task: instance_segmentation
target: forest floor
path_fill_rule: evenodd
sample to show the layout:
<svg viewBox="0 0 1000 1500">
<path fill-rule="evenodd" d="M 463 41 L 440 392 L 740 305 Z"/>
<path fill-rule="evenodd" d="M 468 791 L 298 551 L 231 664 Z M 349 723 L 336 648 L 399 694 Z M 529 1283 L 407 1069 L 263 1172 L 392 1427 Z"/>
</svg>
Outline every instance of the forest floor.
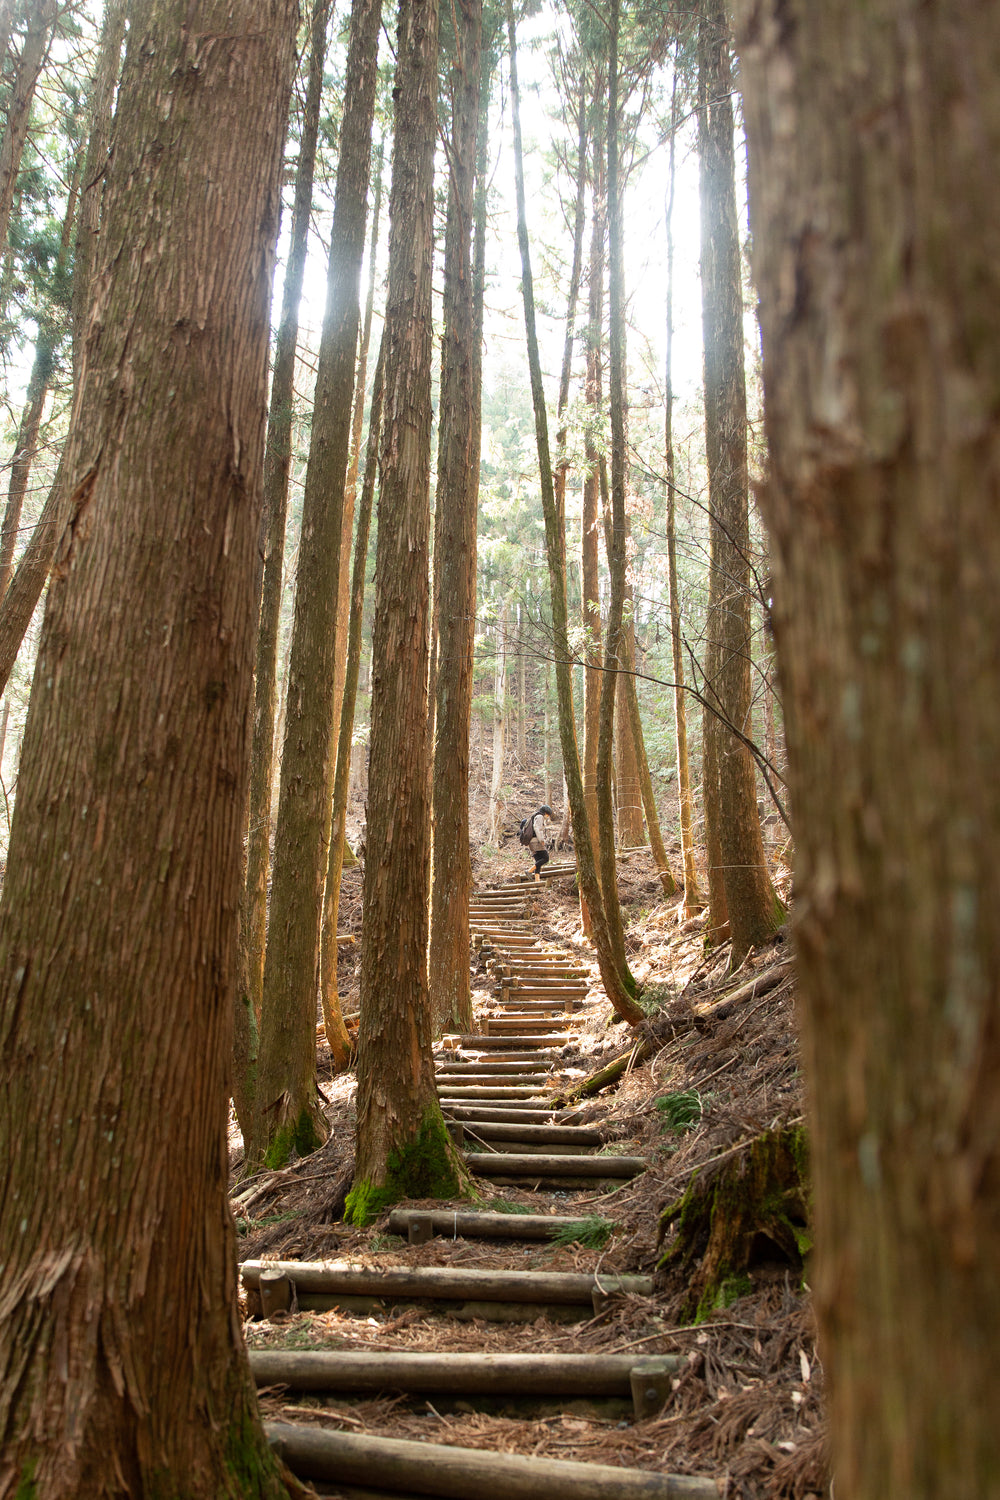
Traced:
<svg viewBox="0 0 1000 1500">
<path fill-rule="evenodd" d="M 610 1149 L 647 1158 L 647 1172 L 613 1191 L 529 1191 L 480 1181 L 481 1208 L 601 1216 L 615 1225 L 605 1247 L 503 1244 L 438 1237 L 418 1247 L 387 1233 L 384 1219 L 359 1232 L 340 1221 L 353 1153 L 355 1079 L 332 1076 L 325 1045 L 319 1045 L 320 1085 L 328 1102 L 331 1138 L 322 1150 L 282 1173 L 235 1185 L 241 1259 L 349 1257 L 373 1265 L 637 1272 L 655 1276 L 655 1295 L 616 1297 L 608 1310 L 581 1324 L 466 1322 L 417 1307 L 376 1309 L 367 1317 L 340 1312 L 280 1314 L 271 1322 L 248 1319 L 245 1330 L 250 1347 L 516 1352 L 681 1354 L 686 1362 L 660 1415 L 640 1422 L 604 1403 L 569 1401 L 526 1411 L 517 1403 L 394 1397 L 315 1399 L 274 1388 L 260 1392 L 263 1411 L 270 1420 L 308 1419 L 345 1430 L 502 1451 L 716 1477 L 731 1500 L 808 1500 L 828 1494 L 822 1378 L 804 1265 L 760 1233 L 747 1272 L 721 1288 L 714 1308 L 698 1322 L 686 1314 L 688 1276 L 659 1266 L 677 1230 L 661 1230 L 662 1210 L 680 1199 L 696 1174 L 705 1182 L 759 1134 L 801 1124 L 803 1108 L 794 1022 L 794 979 L 782 939 L 753 954 L 737 976 L 727 975 L 728 949 L 706 950 L 700 921 L 679 922 L 679 898 L 664 899 L 648 850 L 621 858 L 620 889 L 630 961 L 651 1016 L 648 1033 L 659 1045 L 654 1056 L 586 1103 L 584 1118 L 602 1124 Z M 629 1048 L 630 1034 L 606 1003 L 588 1009 L 585 1023 L 559 1060 L 561 1079 L 577 1082 Z M 575 882 L 566 878 L 539 887 L 531 903 L 537 931 L 592 964 L 592 952 L 582 936 Z M 529 869 L 528 855 L 513 842 L 477 860 L 476 883 L 493 885 Z M 351 869 L 344 876 L 340 930 L 360 930 L 360 873 Z M 756 976 L 773 985 L 766 994 L 711 1016 L 711 1005 Z M 357 1009 L 357 952 L 348 946 L 339 961 L 344 1012 Z M 474 998 L 481 1013 L 492 1004 L 487 975 L 473 971 Z"/>
</svg>

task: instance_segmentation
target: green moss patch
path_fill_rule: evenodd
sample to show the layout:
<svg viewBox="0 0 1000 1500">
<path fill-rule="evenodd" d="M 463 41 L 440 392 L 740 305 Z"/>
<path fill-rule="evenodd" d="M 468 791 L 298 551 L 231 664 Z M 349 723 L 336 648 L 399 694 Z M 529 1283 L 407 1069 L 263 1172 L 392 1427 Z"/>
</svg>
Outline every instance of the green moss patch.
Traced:
<svg viewBox="0 0 1000 1500">
<path fill-rule="evenodd" d="M 370 1222 L 386 1207 L 405 1198 L 450 1198 L 467 1194 L 468 1181 L 460 1160 L 451 1142 L 440 1108 L 433 1107 L 425 1113 L 415 1140 L 391 1152 L 388 1158 L 385 1182 L 380 1184 L 367 1180 L 356 1181 L 346 1201 L 344 1217 L 346 1222 L 362 1227 Z"/>
</svg>

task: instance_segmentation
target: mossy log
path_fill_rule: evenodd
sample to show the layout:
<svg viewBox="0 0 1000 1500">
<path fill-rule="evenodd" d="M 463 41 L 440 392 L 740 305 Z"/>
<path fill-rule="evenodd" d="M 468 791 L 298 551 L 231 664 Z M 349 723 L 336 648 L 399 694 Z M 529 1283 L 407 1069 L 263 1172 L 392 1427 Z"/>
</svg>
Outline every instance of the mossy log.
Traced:
<svg viewBox="0 0 1000 1500">
<path fill-rule="evenodd" d="M 698 1322 L 750 1289 L 749 1269 L 767 1261 L 782 1261 L 800 1271 L 812 1242 L 809 1235 L 810 1197 L 807 1141 L 801 1125 L 763 1132 L 708 1172 L 696 1172 L 684 1194 L 661 1212 L 659 1231 L 661 1245 L 672 1229 L 675 1235 L 658 1264 L 687 1278 L 687 1296 L 681 1312 L 682 1319 Z"/>
</svg>

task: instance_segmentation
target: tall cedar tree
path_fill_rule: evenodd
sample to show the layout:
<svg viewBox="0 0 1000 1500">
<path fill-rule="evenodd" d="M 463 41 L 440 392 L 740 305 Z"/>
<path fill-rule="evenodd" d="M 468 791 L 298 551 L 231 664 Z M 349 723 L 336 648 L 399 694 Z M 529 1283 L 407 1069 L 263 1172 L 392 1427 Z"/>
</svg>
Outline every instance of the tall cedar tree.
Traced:
<svg viewBox="0 0 1000 1500">
<path fill-rule="evenodd" d="M 468 818 L 469 754 L 476 592 L 476 553 L 481 425 L 481 299 L 474 274 L 473 239 L 475 175 L 480 104 L 483 19 L 483 0 L 457 0 L 451 70 L 451 122 L 444 278 L 444 309 L 435 526 L 435 566 L 439 575 L 435 729 L 433 772 L 433 849 L 429 981 L 435 1030 L 452 1023 L 466 1033 L 473 1029 L 469 966 L 469 898 L 472 882 Z"/>
<path fill-rule="evenodd" d="M 729 28 L 724 0 L 703 0 L 699 30 L 699 149 L 701 192 L 701 252 L 705 394 L 705 423 L 710 512 L 710 645 L 704 697 L 715 720 L 710 737 L 717 760 L 712 772 L 717 791 L 717 859 L 721 860 L 733 968 L 740 964 L 750 947 L 770 938 L 785 915 L 768 876 L 758 813 L 754 761 L 744 738 L 751 732 L 751 604 L 749 555 L 747 436 L 741 265 L 735 194 L 735 169 Z"/>
<path fill-rule="evenodd" d="M 336 1014 L 341 1016 L 337 988 L 337 932 L 340 890 L 346 847 L 346 819 L 351 767 L 351 752 L 361 654 L 365 587 L 370 528 L 376 481 L 384 388 L 384 337 L 382 338 L 376 363 L 371 398 L 367 447 L 355 539 L 345 664 L 332 809 L 330 847 L 323 914 L 322 999 L 324 1018 L 336 1007 Z"/>
<path fill-rule="evenodd" d="M 760 291 L 770 475 L 762 497 L 773 540 L 775 614 L 796 824 L 797 963 L 810 1100 L 817 1250 L 813 1274 L 829 1393 L 838 1500 L 978 1500 L 996 1490 L 1000 1464 L 996 1330 L 1000 1325 L 1000 945 L 996 915 L 1000 900 L 1000 671 L 1000 527 L 1000 209 L 994 175 L 1000 144 L 1000 11 L 952 0 L 876 0 L 870 5 L 753 2 L 741 6 L 756 278 Z"/>
<path fill-rule="evenodd" d="M 4 123 L 0 141 L 0 249 L 6 246 L 11 212 L 24 148 L 28 136 L 32 105 L 37 85 L 51 45 L 52 32 L 59 14 L 58 0 L 39 0 L 39 3 L 26 4 L 21 12 L 24 28 L 19 49 L 14 56 L 11 74 L 5 81 Z M 8 49 L 4 46 L 4 61 Z"/>
<path fill-rule="evenodd" d="M 582 620 L 586 633 L 584 649 L 584 793 L 592 839 L 596 842 L 598 822 L 597 797 L 597 753 L 602 673 L 602 626 L 599 561 L 600 489 L 600 454 L 598 445 L 602 399 L 602 362 L 606 228 L 606 172 L 604 104 L 606 71 L 599 59 L 594 70 L 594 128 L 591 193 L 592 210 L 588 284 L 588 310 L 584 399 L 588 410 L 585 431 L 586 472 L 583 485 L 581 562 Z M 589 930 L 589 913 L 581 891 L 581 901 L 585 930 Z"/>
<path fill-rule="evenodd" d="M 560 736 L 567 796 L 571 808 L 581 887 L 591 915 L 593 937 L 603 984 L 616 1013 L 633 1025 L 642 1023 L 645 1014 L 635 1000 L 633 977 L 616 962 L 602 900 L 586 809 L 574 721 L 567 610 L 564 518 L 556 506 L 548 437 L 548 424 L 535 321 L 534 295 L 527 225 L 516 57 L 516 31 L 512 2 L 507 0 L 507 18 L 510 53 L 512 115 L 518 234 L 522 273 L 522 295 L 545 528 L 554 642 Z"/>
<path fill-rule="evenodd" d="M 461 1190 L 465 1171 L 449 1139 L 435 1090 L 427 967 L 429 884 L 429 795 L 428 672 L 432 314 L 433 176 L 436 130 L 438 0 L 401 0 L 399 9 L 386 325 L 385 399 L 379 497 L 369 779 L 361 968 L 361 1016 L 359 1029 L 356 1175 L 346 1213 L 355 1222 L 366 1222 L 383 1203 L 400 1196 L 450 1196 Z"/>
<path fill-rule="evenodd" d="M 363 615 L 367 553 L 381 423 L 382 377 L 381 340 L 371 398 L 368 451 L 363 482 L 362 513 L 358 513 L 354 566 L 350 567 L 365 407 L 368 356 L 374 312 L 378 243 L 382 198 L 383 151 L 381 142 L 375 152 L 375 177 L 369 241 L 369 269 L 365 311 L 356 372 L 350 455 L 345 490 L 338 603 L 334 723 L 338 733 L 329 849 L 322 913 L 320 969 L 321 1010 L 334 1071 L 346 1070 L 354 1054 L 342 1012 L 337 982 L 339 901 L 343 865 L 358 862 L 346 840 L 346 819 L 360 655 L 360 632 Z"/>
<path fill-rule="evenodd" d="M 678 97 L 680 38 L 675 41 L 672 69 L 668 180 L 665 220 L 666 224 L 665 410 L 664 433 L 666 484 L 666 530 L 675 732 L 676 740 L 679 824 L 683 869 L 685 915 L 689 918 L 702 906 L 693 842 L 693 807 L 688 749 L 683 650 L 676 552 L 676 470 L 673 437 L 673 340 L 674 252 L 673 219 L 676 183 L 676 140 L 679 122 Z"/>
<path fill-rule="evenodd" d="M 626 435 L 625 426 L 626 389 L 623 268 L 621 222 L 621 186 L 619 178 L 618 46 L 619 0 L 612 0 L 609 30 L 608 65 L 607 165 L 609 320 L 609 386 L 611 433 L 611 483 L 610 508 L 605 517 L 605 524 L 610 583 L 603 675 L 601 683 L 597 764 L 597 790 L 601 888 L 616 965 L 635 987 L 628 967 L 617 884 L 612 779 L 614 716 L 617 677 L 623 663 L 622 635 L 626 577 L 625 530 Z"/>
<path fill-rule="evenodd" d="M 327 1129 L 317 1092 L 315 1029 L 320 970 L 322 903 L 327 872 L 336 740 L 333 718 L 337 608 L 344 495 L 349 454 L 353 386 L 360 311 L 359 285 L 365 238 L 381 0 L 353 0 L 327 288 L 301 524 L 293 621 L 286 686 L 286 711 L 265 964 L 257 1090 L 247 1163 L 282 1165 L 293 1151 L 304 1154 L 326 1140 Z"/>
<path fill-rule="evenodd" d="M 0 1303 L 0 1493 L 76 1499 L 174 1493 L 211 1500 L 286 1493 L 261 1430 L 236 1307 L 235 1233 L 226 1198 L 228 1069 L 252 666 L 269 301 L 297 11 L 295 4 L 135 2 L 117 108 L 85 382 L 76 406 L 67 465 L 78 521 L 62 544 L 49 594 L 24 743 L 19 793 L 0 912 L 0 1136 L 6 1144 L 0 1244 L 6 1294 Z"/>
<path fill-rule="evenodd" d="M 91 298 L 92 271 L 99 229 L 114 92 L 118 81 L 125 28 L 125 0 L 112 0 L 106 5 L 96 68 L 89 85 L 88 138 L 76 230 L 71 315 L 72 320 L 74 380 L 78 383 Z M 55 552 L 66 522 L 74 518 L 73 500 L 64 481 L 64 469 L 61 462 L 42 511 L 23 555 L 0 600 L 0 693 L 5 689 L 26 632 L 46 582 Z"/>
<path fill-rule="evenodd" d="M 257 639 L 244 887 L 241 899 L 240 951 L 234 1032 L 234 1104 L 245 1141 L 249 1137 L 256 1080 L 257 1044 L 262 1002 L 266 936 L 277 665 L 285 531 L 291 458 L 295 363 L 299 313 L 307 252 L 329 15 L 332 0 L 316 0 L 312 12 L 306 83 L 280 319 L 276 334 L 265 454 L 259 627 Z"/>
</svg>

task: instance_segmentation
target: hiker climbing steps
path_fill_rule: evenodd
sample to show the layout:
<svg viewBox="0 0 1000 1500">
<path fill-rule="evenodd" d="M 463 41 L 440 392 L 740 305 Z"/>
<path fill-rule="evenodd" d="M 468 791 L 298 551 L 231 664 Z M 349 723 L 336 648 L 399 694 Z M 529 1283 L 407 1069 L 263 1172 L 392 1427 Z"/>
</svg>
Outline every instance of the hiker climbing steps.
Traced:
<svg viewBox="0 0 1000 1500">
<path fill-rule="evenodd" d="M 644 1158 L 609 1151 L 605 1130 L 554 1100 L 570 1083 L 579 1027 L 591 1014 L 606 1012 L 607 1001 L 575 954 L 537 937 L 526 898 L 539 887 L 530 877 L 473 893 L 469 924 L 478 966 L 494 987 L 474 1033 L 445 1035 L 435 1050 L 436 1085 L 449 1132 L 476 1177 L 531 1190 L 613 1189 L 646 1170 Z M 382 1309 L 416 1307 L 463 1322 L 581 1324 L 601 1315 L 620 1296 L 650 1298 L 654 1289 L 650 1277 L 615 1273 L 443 1265 L 379 1265 L 343 1258 L 324 1262 L 246 1261 L 241 1268 L 243 1283 L 266 1317 L 332 1309 L 361 1316 Z M 319 1493 L 348 1496 L 420 1494 L 468 1500 L 489 1491 L 539 1500 L 635 1500 L 717 1496 L 715 1480 L 595 1464 L 534 1458 L 276 1423 L 269 1428 L 272 1441 L 293 1471 L 320 1484 Z M 258 1385 L 282 1385 L 293 1391 L 479 1396 L 619 1399 L 637 1422 L 661 1411 L 682 1359 L 631 1352 L 611 1355 L 456 1353 L 347 1349 L 307 1351 L 253 1350 L 252 1366 Z M 416 1247 L 434 1240 L 490 1240 L 502 1245 L 583 1241 L 595 1221 L 581 1215 L 402 1205 L 389 1214 L 388 1229 Z M 573 866 L 549 864 L 541 870 L 544 881 L 575 873 Z"/>
</svg>

